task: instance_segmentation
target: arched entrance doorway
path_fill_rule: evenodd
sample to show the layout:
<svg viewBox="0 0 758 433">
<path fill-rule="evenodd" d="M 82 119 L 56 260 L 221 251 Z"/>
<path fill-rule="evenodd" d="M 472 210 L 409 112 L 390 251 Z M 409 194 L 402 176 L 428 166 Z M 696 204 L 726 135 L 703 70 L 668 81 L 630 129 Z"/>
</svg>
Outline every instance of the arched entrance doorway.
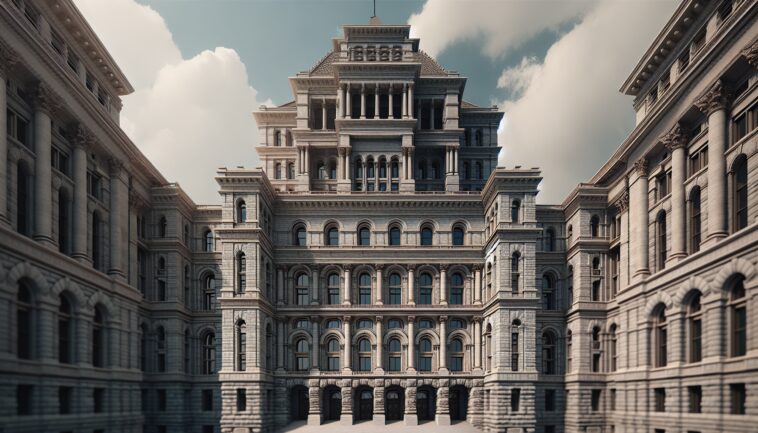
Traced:
<svg viewBox="0 0 758 433">
<path fill-rule="evenodd" d="M 386 421 L 390 421 L 403 420 L 404 414 L 404 389 L 397 386 L 391 386 L 385 392 L 385 411 Z"/>
<path fill-rule="evenodd" d="M 290 394 L 290 413 L 292 420 L 307 420 L 309 408 L 308 390 L 305 386 L 297 385 L 292 388 Z"/>
<path fill-rule="evenodd" d="M 325 421 L 339 420 L 340 418 L 342 403 L 342 398 L 340 389 L 335 386 L 329 386 L 324 389 L 322 397 L 322 405 L 323 417 Z"/>
<path fill-rule="evenodd" d="M 417 414 L 419 421 L 430 421 L 435 419 L 436 403 L 436 390 L 430 386 L 423 386 L 418 388 L 416 396 Z"/>
<path fill-rule="evenodd" d="M 369 387 L 360 387 L 356 389 L 354 396 L 354 417 L 356 421 L 367 420 L 373 419 L 373 390 Z"/>
<path fill-rule="evenodd" d="M 461 420 L 466 420 L 467 416 L 468 398 L 468 389 L 462 385 L 457 385 L 450 388 L 449 395 L 449 402 L 450 416 L 452 421 Z"/>
</svg>

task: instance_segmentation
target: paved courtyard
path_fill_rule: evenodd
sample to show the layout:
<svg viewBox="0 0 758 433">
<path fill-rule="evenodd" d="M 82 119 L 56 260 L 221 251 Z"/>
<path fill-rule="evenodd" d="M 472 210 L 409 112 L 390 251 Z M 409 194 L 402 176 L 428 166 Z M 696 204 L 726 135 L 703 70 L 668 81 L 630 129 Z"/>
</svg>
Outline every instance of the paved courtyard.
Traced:
<svg viewBox="0 0 758 433">
<path fill-rule="evenodd" d="M 340 424 L 338 420 L 317 426 L 308 426 L 305 421 L 292 422 L 284 428 L 278 431 L 278 433 L 320 433 L 324 432 L 335 433 L 355 433 L 357 429 L 360 433 L 383 432 L 387 431 L 409 433 L 426 433 L 430 432 L 441 433 L 482 433 L 466 421 L 456 422 L 449 426 L 440 426 L 433 422 L 426 422 L 416 426 L 407 426 L 401 421 L 392 422 L 385 425 L 380 425 L 376 424 L 371 421 L 365 421 L 351 425 Z"/>
</svg>

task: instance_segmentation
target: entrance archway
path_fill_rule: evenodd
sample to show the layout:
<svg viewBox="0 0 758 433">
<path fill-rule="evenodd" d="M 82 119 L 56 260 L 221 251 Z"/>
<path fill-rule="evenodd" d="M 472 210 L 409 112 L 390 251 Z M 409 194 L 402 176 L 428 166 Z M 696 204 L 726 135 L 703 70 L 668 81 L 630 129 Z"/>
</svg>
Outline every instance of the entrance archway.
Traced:
<svg viewBox="0 0 758 433">
<path fill-rule="evenodd" d="M 290 394 L 290 413 L 292 420 L 307 420 L 309 408 L 308 390 L 305 386 L 297 385 L 292 388 Z"/>
<path fill-rule="evenodd" d="M 436 405 L 436 390 L 430 386 L 423 386 L 418 389 L 416 395 L 417 415 L 419 421 L 431 421 L 435 419 Z"/>
<path fill-rule="evenodd" d="M 373 419 L 373 390 L 369 387 L 360 387 L 355 390 L 354 399 L 354 417 L 356 421 L 367 420 Z"/>
<path fill-rule="evenodd" d="M 340 418 L 342 407 L 342 398 L 340 389 L 335 386 L 329 386 L 324 389 L 322 397 L 322 414 L 325 421 L 339 420 Z"/>
<path fill-rule="evenodd" d="M 467 420 L 468 395 L 468 389 L 462 385 L 457 385 L 450 388 L 449 395 L 449 402 L 450 416 L 452 421 Z"/>
<path fill-rule="evenodd" d="M 386 421 L 390 421 L 403 420 L 404 418 L 405 403 L 404 399 L 405 393 L 404 389 L 398 386 L 391 386 L 385 392 L 385 416 Z"/>
</svg>

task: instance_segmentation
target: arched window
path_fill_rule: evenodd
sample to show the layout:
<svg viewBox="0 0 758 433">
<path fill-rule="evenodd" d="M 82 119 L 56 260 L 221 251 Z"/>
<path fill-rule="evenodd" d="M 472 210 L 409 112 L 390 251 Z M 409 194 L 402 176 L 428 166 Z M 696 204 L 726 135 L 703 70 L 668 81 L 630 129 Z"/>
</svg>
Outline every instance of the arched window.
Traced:
<svg viewBox="0 0 758 433">
<path fill-rule="evenodd" d="M 287 179 L 291 179 L 290 180 L 294 179 L 295 176 L 294 163 L 291 162 L 287 164 Z"/>
<path fill-rule="evenodd" d="M 246 371 L 246 323 L 242 320 L 238 320 L 236 327 L 236 347 L 237 351 L 236 355 L 236 363 L 237 371 Z"/>
<path fill-rule="evenodd" d="M 203 309 L 206 311 L 211 311 L 215 310 L 215 274 L 209 274 L 204 277 L 203 284 Z"/>
<path fill-rule="evenodd" d="M 104 315 L 101 308 L 96 307 L 92 325 L 92 365 L 95 367 L 104 367 L 106 363 L 106 353 L 107 349 L 106 340 L 106 333 L 104 319 Z"/>
<path fill-rule="evenodd" d="M 701 304 L 701 297 L 699 292 L 692 296 L 687 307 L 687 326 L 686 330 L 688 343 L 688 362 L 698 362 L 702 360 L 702 320 L 703 314 Z"/>
<path fill-rule="evenodd" d="M 363 226 L 358 229 L 358 245 L 363 246 L 370 246 L 370 230 L 367 226 Z"/>
<path fill-rule="evenodd" d="M 237 262 L 236 266 L 237 278 L 237 293 L 244 294 L 246 290 L 246 258 L 245 253 L 239 252 L 237 255 Z"/>
<path fill-rule="evenodd" d="M 240 199 L 237 203 L 237 207 L 236 211 L 237 215 L 237 222 L 240 223 L 245 223 L 247 220 L 247 210 L 245 201 Z"/>
<path fill-rule="evenodd" d="M 475 162 L 474 167 L 474 176 L 476 180 L 482 180 L 483 178 L 483 167 L 481 162 Z"/>
<path fill-rule="evenodd" d="M 394 246 L 399 246 L 401 242 L 401 231 L 399 227 L 395 226 L 394 226 L 390 228 L 389 233 L 389 245 Z"/>
<path fill-rule="evenodd" d="M 58 358 L 60 363 L 72 363 L 72 348 L 76 347 L 72 337 L 74 330 L 71 305 L 67 297 L 63 294 L 59 295 L 58 324 Z"/>
<path fill-rule="evenodd" d="M 617 359 L 618 353 L 617 348 L 618 344 L 617 337 L 617 324 L 612 324 L 609 330 L 609 346 L 610 368 L 611 373 L 617 371 Z"/>
<path fill-rule="evenodd" d="M 399 177 L 399 162 L 395 159 L 393 159 L 390 164 L 390 170 L 391 178 L 395 179 Z"/>
<path fill-rule="evenodd" d="M 520 291 L 520 270 L 519 272 L 520 252 L 513 252 L 511 259 L 511 286 L 513 295 L 518 295 Z"/>
<path fill-rule="evenodd" d="M 341 321 L 338 319 L 330 319 L 326 321 L 325 329 L 340 329 L 341 325 Z"/>
<path fill-rule="evenodd" d="M 450 290 L 449 303 L 453 305 L 459 305 L 463 304 L 463 288 L 464 280 L 463 276 L 459 273 L 455 273 L 451 275 L 450 286 Z"/>
<path fill-rule="evenodd" d="M 367 305 L 371 304 L 371 276 L 367 273 L 361 273 L 359 277 L 359 304 L 363 305 Z"/>
<path fill-rule="evenodd" d="M 601 332 L 600 327 L 596 326 L 592 328 L 591 335 L 591 344 L 590 348 L 591 356 L 591 372 L 600 372 L 601 364 L 601 360 L 602 354 L 600 336 Z"/>
<path fill-rule="evenodd" d="M 566 372 L 571 374 L 572 368 L 572 331 L 568 329 L 566 336 Z"/>
<path fill-rule="evenodd" d="M 304 273 L 300 273 L 296 276 L 295 283 L 295 287 L 296 301 L 297 305 L 310 305 L 310 291 L 309 278 L 308 274 Z"/>
<path fill-rule="evenodd" d="M 733 226 L 735 231 L 745 228 L 748 224 L 748 173 L 747 158 L 744 154 L 740 154 L 736 159 L 732 166 L 733 174 L 733 201 L 732 205 L 733 211 Z"/>
<path fill-rule="evenodd" d="M 552 228 L 548 228 L 545 232 L 544 247 L 545 251 L 551 252 L 555 251 L 555 232 Z"/>
<path fill-rule="evenodd" d="M 433 179 L 439 179 L 441 175 L 441 173 L 439 167 L 439 162 L 435 161 L 431 163 L 430 178 Z"/>
<path fill-rule="evenodd" d="M 296 225 L 293 231 L 293 245 L 302 247 L 307 245 L 307 234 L 305 226 L 301 224 Z"/>
<path fill-rule="evenodd" d="M 432 276 L 427 273 L 422 273 L 419 277 L 419 289 L 418 304 L 423 305 L 430 305 L 432 302 Z"/>
<path fill-rule="evenodd" d="M 521 321 L 517 319 L 512 322 L 511 331 L 511 371 L 519 371 L 519 357 L 520 353 L 519 348 L 519 328 L 521 325 Z"/>
<path fill-rule="evenodd" d="M 282 179 L 282 166 L 280 163 L 276 163 L 275 165 L 274 178 L 278 180 L 278 179 Z"/>
<path fill-rule="evenodd" d="M 452 237 L 454 247 L 455 246 L 460 246 L 464 245 L 465 230 L 462 226 L 458 225 L 453 228 Z"/>
<path fill-rule="evenodd" d="M 340 276 L 335 272 L 328 275 L 327 280 L 327 300 L 328 304 L 332 305 L 336 305 L 340 304 Z"/>
<path fill-rule="evenodd" d="M 543 332 L 542 341 L 542 374 L 556 374 L 555 361 L 555 335 L 550 331 Z"/>
<path fill-rule="evenodd" d="M 590 236 L 594 238 L 598 237 L 599 235 L 599 218 L 597 215 L 593 215 L 590 220 Z"/>
<path fill-rule="evenodd" d="M 159 219 L 158 226 L 158 236 L 161 238 L 165 238 L 167 235 L 167 220 L 165 216 L 161 216 Z"/>
<path fill-rule="evenodd" d="M 593 280 L 591 286 L 591 301 L 600 301 L 601 290 L 601 280 L 599 279 L 601 275 L 600 268 L 600 257 L 594 257 L 592 261 L 592 272 Z"/>
<path fill-rule="evenodd" d="M 401 303 L 401 279 L 400 275 L 396 273 L 392 273 L 389 277 L 388 298 L 388 304 L 397 305 Z"/>
<path fill-rule="evenodd" d="M 432 345 L 431 341 L 427 338 L 422 338 L 419 343 L 419 358 L 418 367 L 419 371 L 432 371 Z"/>
<path fill-rule="evenodd" d="M 203 357 L 203 374 L 210 375 L 215 373 L 215 355 L 216 351 L 215 346 L 215 334 L 212 332 L 208 332 L 203 339 L 203 351 L 202 349 Z"/>
<path fill-rule="evenodd" d="M 519 200 L 513 200 L 511 207 L 511 222 L 515 224 L 520 222 L 520 208 L 521 204 Z"/>
<path fill-rule="evenodd" d="M 274 135 L 274 146 L 281 146 L 282 142 L 281 137 L 281 131 L 279 130 L 275 130 Z"/>
<path fill-rule="evenodd" d="M 744 284 L 745 277 L 742 275 L 737 275 L 731 279 L 730 283 L 729 314 L 729 335 L 731 336 L 730 351 L 730 356 L 734 357 L 743 356 L 747 353 L 747 301 Z"/>
<path fill-rule="evenodd" d="M 694 187 L 690 194 L 689 213 L 690 225 L 689 229 L 690 239 L 690 252 L 693 253 L 699 251 L 701 242 L 702 230 L 701 198 L 701 191 L 699 187 Z"/>
<path fill-rule="evenodd" d="M 388 365 L 389 371 L 401 371 L 402 347 L 400 340 L 396 338 L 392 338 L 389 342 L 388 347 L 388 358 L 389 362 Z"/>
<path fill-rule="evenodd" d="M 189 330 L 185 330 L 184 337 L 184 341 L 183 356 L 184 354 L 183 363 L 183 369 L 186 374 L 190 374 L 190 344 L 191 342 Z"/>
<path fill-rule="evenodd" d="M 483 134 L 481 129 L 477 129 L 475 132 L 475 145 L 478 146 L 483 146 Z"/>
<path fill-rule="evenodd" d="M 486 364 L 485 367 L 488 372 L 492 369 L 492 355 L 493 351 L 492 344 L 492 329 L 491 324 L 487 324 L 485 331 L 484 337 L 485 351 L 485 360 Z"/>
<path fill-rule="evenodd" d="M 33 202 L 32 197 L 32 183 L 29 169 L 25 163 L 19 162 L 17 169 L 17 191 L 16 214 L 17 231 L 26 236 L 32 236 L 32 211 L 31 207 Z"/>
<path fill-rule="evenodd" d="M 666 239 L 667 235 L 666 220 L 666 215 L 665 211 L 660 211 L 657 217 L 657 236 L 658 240 L 657 245 L 657 262 L 659 270 L 665 268 L 665 264 L 667 257 L 667 244 Z"/>
<path fill-rule="evenodd" d="M 554 293 L 555 285 L 555 281 L 552 275 L 548 274 L 544 274 L 543 277 L 542 291 L 543 303 L 545 310 L 555 310 L 555 297 Z"/>
<path fill-rule="evenodd" d="M 204 252 L 212 252 L 214 249 L 214 239 L 213 232 L 209 229 L 204 232 Z"/>
<path fill-rule="evenodd" d="M 295 367 L 297 371 L 305 371 L 309 369 L 309 360 L 310 358 L 309 345 L 306 339 L 302 338 L 296 342 L 295 349 Z"/>
<path fill-rule="evenodd" d="M 58 245 L 60 253 L 69 254 L 71 247 L 70 243 L 71 231 L 71 208 L 70 199 L 65 189 L 61 188 L 60 187 L 58 197 Z"/>
<path fill-rule="evenodd" d="M 371 364 L 372 352 L 371 345 L 370 341 L 366 338 L 361 338 L 358 343 L 358 371 L 371 371 Z"/>
<path fill-rule="evenodd" d="M 104 267 L 102 254 L 102 220 L 98 211 L 94 211 L 92 214 L 91 243 L 91 250 L 93 263 L 93 267 L 98 270 L 103 270 Z"/>
<path fill-rule="evenodd" d="M 433 243 L 433 230 L 430 226 L 425 226 L 421 228 L 420 245 L 425 246 L 431 246 Z"/>
<path fill-rule="evenodd" d="M 166 335 L 165 330 L 161 325 L 156 329 L 157 357 L 157 372 L 166 372 L 166 367 L 167 357 L 166 352 L 167 348 L 166 343 Z"/>
<path fill-rule="evenodd" d="M 566 308 L 570 309 L 573 305 L 573 298 L 574 300 L 573 291 L 573 278 L 574 280 L 573 271 L 573 266 L 569 266 L 566 280 L 567 286 L 567 304 Z"/>
<path fill-rule="evenodd" d="M 667 365 L 667 343 L 668 339 L 667 337 L 668 333 L 665 307 L 659 306 L 654 317 L 654 330 L 653 334 L 654 352 L 654 367 L 663 367 Z"/>
<path fill-rule="evenodd" d="M 337 227 L 332 225 L 333 226 L 328 226 L 325 232 L 325 245 L 330 246 L 339 246 L 339 231 Z"/>
<path fill-rule="evenodd" d="M 454 338 L 450 343 L 449 350 L 451 358 L 450 359 L 450 371 L 463 371 L 463 364 L 464 352 L 463 345 L 462 341 L 458 338 Z"/>
<path fill-rule="evenodd" d="M 374 159 L 371 157 L 367 158 L 366 167 L 367 178 L 374 178 L 375 176 L 375 166 Z"/>
<path fill-rule="evenodd" d="M 355 169 L 354 168 L 355 174 L 355 180 L 359 180 L 363 178 L 363 171 L 364 165 L 363 161 L 359 158 L 358 157 L 355 161 L 354 165 Z"/>
<path fill-rule="evenodd" d="M 486 289 L 485 300 L 489 299 L 492 295 L 493 279 L 493 265 L 490 261 L 486 266 L 486 270 L 485 279 L 486 282 L 485 287 Z"/>
<path fill-rule="evenodd" d="M 340 368 L 340 344 L 338 338 L 331 338 L 327 343 L 327 370 L 332 371 L 338 371 Z"/>
</svg>

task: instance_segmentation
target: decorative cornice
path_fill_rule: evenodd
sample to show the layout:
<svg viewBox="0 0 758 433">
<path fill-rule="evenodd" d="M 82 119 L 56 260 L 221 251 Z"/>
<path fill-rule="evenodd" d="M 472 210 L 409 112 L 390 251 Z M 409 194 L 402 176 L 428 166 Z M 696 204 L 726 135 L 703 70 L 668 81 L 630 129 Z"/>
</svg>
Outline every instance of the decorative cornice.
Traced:
<svg viewBox="0 0 758 433">
<path fill-rule="evenodd" d="M 7 73 L 11 71 L 15 66 L 19 60 L 18 54 L 14 50 L 4 43 L 0 42 L 0 77 L 7 76 Z"/>
<path fill-rule="evenodd" d="M 751 64 L 753 67 L 758 68 L 758 39 L 750 45 L 741 52 L 742 56 L 744 56 L 750 65 Z"/>
<path fill-rule="evenodd" d="M 687 142 L 687 135 L 684 130 L 678 122 L 670 131 L 659 138 L 659 139 L 670 152 L 676 149 L 685 147 Z"/>
<path fill-rule="evenodd" d="M 621 213 L 627 210 L 629 205 L 629 195 L 627 191 L 625 191 L 614 203 L 619 213 Z"/>
<path fill-rule="evenodd" d="M 709 114 L 715 111 L 726 108 L 728 104 L 728 99 L 729 95 L 726 86 L 722 80 L 717 80 L 708 91 L 707 91 L 694 102 L 695 106 L 701 111 L 706 114 Z"/>
<path fill-rule="evenodd" d="M 633 166 L 636 173 L 640 175 L 647 175 L 648 173 L 648 161 L 647 159 L 643 157 L 636 161 Z"/>
</svg>

